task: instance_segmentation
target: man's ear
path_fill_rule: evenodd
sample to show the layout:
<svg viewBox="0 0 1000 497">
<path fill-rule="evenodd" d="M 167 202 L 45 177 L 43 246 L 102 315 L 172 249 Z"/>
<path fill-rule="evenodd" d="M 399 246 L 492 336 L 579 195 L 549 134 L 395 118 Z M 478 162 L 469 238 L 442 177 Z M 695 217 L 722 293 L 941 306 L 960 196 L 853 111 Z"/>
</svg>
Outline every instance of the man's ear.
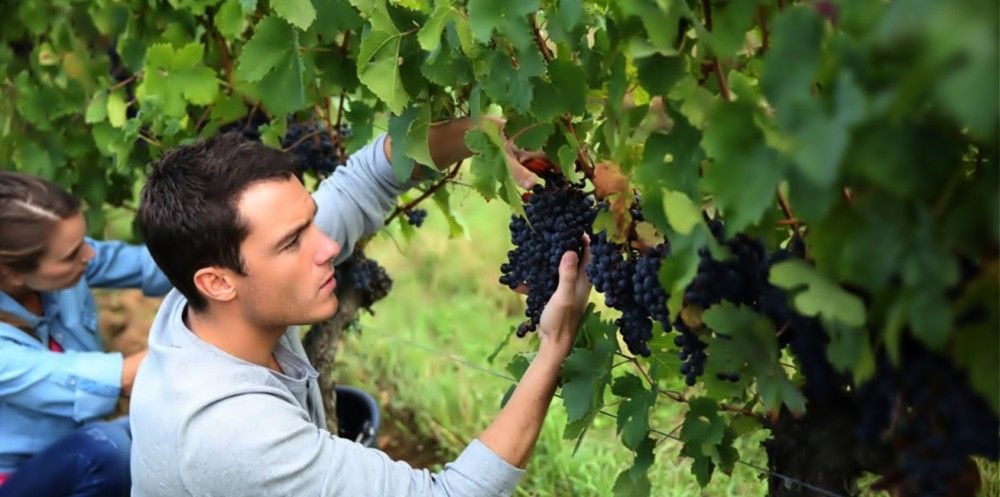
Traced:
<svg viewBox="0 0 1000 497">
<path fill-rule="evenodd" d="M 197 271 L 193 277 L 196 288 L 208 300 L 212 300 L 224 302 L 229 302 L 236 298 L 237 294 L 235 286 L 232 283 L 232 272 L 226 269 L 215 267 L 206 267 Z"/>
</svg>

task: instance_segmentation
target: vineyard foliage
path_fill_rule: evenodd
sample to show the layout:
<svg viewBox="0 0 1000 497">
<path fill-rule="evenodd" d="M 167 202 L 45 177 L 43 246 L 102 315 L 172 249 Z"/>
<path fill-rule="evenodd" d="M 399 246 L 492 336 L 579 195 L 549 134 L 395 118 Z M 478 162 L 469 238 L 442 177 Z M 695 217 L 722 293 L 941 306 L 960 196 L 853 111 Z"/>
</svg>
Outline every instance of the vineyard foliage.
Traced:
<svg viewBox="0 0 1000 497">
<path fill-rule="evenodd" d="M 523 215 L 522 191 L 508 175 L 506 142 L 544 151 L 563 175 L 603 202 L 591 231 L 620 248 L 626 261 L 657 247 L 663 259 L 649 263 L 665 296 L 667 320 L 654 320 L 647 354 L 632 355 L 616 333 L 617 310 L 601 307 L 587 315 L 579 343 L 565 365 L 561 390 L 568 415 L 567 439 L 582 437 L 601 408 L 616 412 L 622 443 L 635 453 L 634 465 L 619 475 L 616 495 L 648 495 L 654 444 L 669 427 L 650 426 L 650 413 L 665 403 L 686 402 L 687 418 L 678 433 L 699 483 L 729 472 L 740 457 L 737 439 L 834 404 L 851 407 L 858 433 L 842 433 L 864 447 L 887 447 L 886 456 L 857 468 L 900 477 L 896 487 L 917 496 L 929 474 L 949 486 L 959 471 L 913 464 L 914 457 L 941 460 L 926 441 L 942 439 L 957 468 L 972 454 L 996 460 L 1000 403 L 998 316 L 1000 265 L 998 4 L 989 0 L 399 0 L 40 0 L 0 2 L 0 166 L 54 179 L 85 199 L 90 230 L 99 237 L 123 222 L 127 229 L 147 162 L 175 145 L 235 129 L 249 131 L 267 145 L 292 149 L 322 140 L 328 156 L 321 175 L 384 129 L 393 137 L 394 171 L 402 178 L 431 161 L 426 138 L 433 123 L 456 116 L 503 115 L 506 127 L 484 126 L 465 135 L 475 153 L 467 177 L 427 173 L 428 199 L 461 231 L 449 208 L 448 190 L 473 186 L 485 201 L 501 200 Z M 521 371 L 528 358 L 517 357 L 508 370 Z"/>
</svg>

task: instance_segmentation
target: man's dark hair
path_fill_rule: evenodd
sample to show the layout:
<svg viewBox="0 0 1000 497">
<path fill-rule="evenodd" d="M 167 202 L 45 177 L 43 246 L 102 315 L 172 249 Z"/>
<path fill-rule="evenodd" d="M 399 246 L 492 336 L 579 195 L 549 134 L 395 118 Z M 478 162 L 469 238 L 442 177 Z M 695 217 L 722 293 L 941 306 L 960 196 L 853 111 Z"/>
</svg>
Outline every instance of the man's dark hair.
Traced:
<svg viewBox="0 0 1000 497">
<path fill-rule="evenodd" d="M 294 155 L 245 139 L 237 133 L 228 133 L 206 140 L 201 140 L 174 148 L 152 163 L 142 193 L 137 219 L 140 231 L 153 258 L 171 282 L 187 299 L 194 310 L 203 310 L 208 304 L 194 284 L 193 275 L 202 268 L 214 266 L 227 268 L 245 274 L 239 247 L 249 233 L 246 221 L 239 216 L 237 202 L 241 194 L 253 183 L 268 180 L 286 180 L 298 175 L 297 161 Z"/>
</svg>

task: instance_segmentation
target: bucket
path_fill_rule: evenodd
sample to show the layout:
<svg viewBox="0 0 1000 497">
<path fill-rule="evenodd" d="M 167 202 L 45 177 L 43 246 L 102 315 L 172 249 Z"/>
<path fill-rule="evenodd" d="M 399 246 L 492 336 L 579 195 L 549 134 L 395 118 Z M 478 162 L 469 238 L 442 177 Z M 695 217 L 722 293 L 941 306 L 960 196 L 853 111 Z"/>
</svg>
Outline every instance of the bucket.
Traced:
<svg viewBox="0 0 1000 497">
<path fill-rule="evenodd" d="M 339 437 L 351 440 L 367 447 L 378 448 L 378 435 L 381 418 L 380 409 L 374 397 L 364 391 L 354 387 L 338 385 L 335 389 L 336 397 L 336 412 L 339 424 Z"/>
</svg>

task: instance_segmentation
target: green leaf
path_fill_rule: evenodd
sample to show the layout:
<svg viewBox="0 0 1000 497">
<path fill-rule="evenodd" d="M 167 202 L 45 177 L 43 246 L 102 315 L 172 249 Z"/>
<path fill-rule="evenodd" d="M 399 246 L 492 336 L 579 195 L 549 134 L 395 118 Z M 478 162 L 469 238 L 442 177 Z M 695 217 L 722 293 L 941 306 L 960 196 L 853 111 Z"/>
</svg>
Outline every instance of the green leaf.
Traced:
<svg viewBox="0 0 1000 497">
<path fill-rule="evenodd" d="M 306 76 L 304 62 L 298 51 L 298 34 L 293 31 L 290 43 L 292 49 L 287 51 L 283 57 L 271 72 L 264 76 L 258 84 L 262 100 L 272 116 L 283 116 L 303 108 L 308 104 L 305 87 Z"/>
<path fill-rule="evenodd" d="M 178 119 L 186 115 L 186 104 L 207 105 L 213 103 L 218 92 L 218 84 L 214 70 L 204 65 L 204 46 L 196 42 L 191 42 L 177 49 L 169 44 L 154 44 L 148 49 L 143 81 L 136 91 L 137 97 L 145 104 L 149 104 L 153 101 L 157 101 L 166 115 Z"/>
<path fill-rule="evenodd" d="M 324 39 L 331 40 L 341 31 L 354 31 L 359 30 L 364 26 L 364 21 L 355 9 L 345 0 L 312 0 L 317 12 L 316 20 L 313 26 Z"/>
<path fill-rule="evenodd" d="M 639 445 L 635 451 L 635 458 L 632 466 L 621 472 L 616 479 L 612 490 L 615 497 L 649 497 L 651 489 L 651 483 L 648 476 L 649 470 L 655 459 L 653 452 L 656 444 L 651 438 L 646 438 Z"/>
<path fill-rule="evenodd" d="M 518 50 L 525 50 L 532 45 L 532 33 L 525 16 L 539 9 L 539 0 L 469 0 L 467 6 L 470 28 L 475 39 L 481 43 L 488 43 L 494 31 L 498 32 L 513 43 Z"/>
<path fill-rule="evenodd" d="M 127 106 L 125 100 L 124 92 L 120 91 L 115 91 L 108 95 L 107 100 L 107 115 L 109 123 L 116 128 L 120 128 L 124 125 L 127 118 L 126 113 Z"/>
<path fill-rule="evenodd" d="M 576 347 L 563 363 L 561 376 L 563 381 L 562 395 L 569 423 L 585 419 L 592 419 L 603 404 L 603 393 L 609 382 L 613 357 L 617 347 L 615 336 L 615 328 L 612 324 L 601 321 L 599 316 L 594 312 L 591 304 L 585 316 L 579 333 L 588 344 Z"/>
<path fill-rule="evenodd" d="M 410 98 L 402 84 L 399 63 L 402 32 L 397 29 L 386 9 L 384 2 L 376 2 L 369 13 L 370 28 L 363 33 L 357 60 L 358 76 L 361 82 L 389 107 L 394 114 L 401 114 Z"/>
<path fill-rule="evenodd" d="M 401 116 L 390 116 L 389 127 L 389 133 L 394 144 L 393 148 L 392 167 L 398 180 L 403 181 L 411 177 L 415 162 L 426 165 L 434 165 L 430 155 L 428 144 L 428 131 L 430 123 L 430 106 L 425 104 L 418 104 L 407 108 Z"/>
<path fill-rule="evenodd" d="M 775 326 L 768 319 L 745 307 L 737 307 L 728 302 L 724 301 L 704 312 L 702 316 L 704 323 L 717 332 L 730 337 L 729 339 L 716 339 L 711 343 L 712 353 L 709 357 L 708 369 L 729 370 L 745 367 L 755 376 L 758 393 L 767 411 L 775 412 L 784 403 L 793 414 L 802 414 L 805 409 L 805 398 L 789 379 L 778 361 L 778 351 Z M 719 363 L 724 364 L 720 369 Z"/>
<path fill-rule="evenodd" d="M 769 281 L 776 286 L 789 290 L 797 310 L 807 316 L 822 316 L 828 320 L 837 321 L 851 327 L 861 327 L 865 322 L 865 308 L 860 298 L 847 292 L 813 267 L 802 261 L 793 259 L 773 265 L 770 272 Z"/>
<path fill-rule="evenodd" d="M 244 25 L 244 14 L 240 4 L 239 0 L 226 0 L 219 9 L 215 16 L 214 21 L 216 26 L 221 34 L 227 38 L 236 38 L 242 32 Z"/>
<path fill-rule="evenodd" d="M 769 206 L 774 205 L 776 188 L 782 177 L 786 166 L 774 151 L 765 144 L 763 136 L 754 121 L 755 108 L 747 102 L 738 101 L 730 104 L 721 104 L 712 116 L 701 143 L 704 150 L 714 161 L 705 168 L 703 186 L 714 195 L 716 206 L 721 209 L 727 221 L 727 233 L 735 233 L 758 221 Z"/>
<path fill-rule="evenodd" d="M 562 58 L 557 58 L 550 63 L 548 68 L 551 81 L 559 91 L 563 105 L 563 110 L 575 115 L 582 115 L 585 109 L 587 89 L 586 82 L 586 75 L 582 68 L 570 61 Z"/>
<path fill-rule="evenodd" d="M 665 56 L 658 54 L 653 55 L 635 60 L 640 83 L 652 95 L 667 95 L 673 87 L 686 73 L 685 60 L 679 56 Z"/>
<path fill-rule="evenodd" d="M 441 40 L 441 35 L 446 23 L 452 18 L 453 14 L 452 7 L 449 0 L 438 0 L 432 13 L 426 22 L 417 34 L 417 38 L 420 45 L 425 51 L 434 52 L 440 46 Z"/>
<path fill-rule="evenodd" d="M 484 91 L 499 104 L 512 108 L 520 113 L 527 113 L 533 101 L 533 86 L 530 79 L 542 74 L 543 66 L 540 62 L 541 58 L 537 51 L 524 53 L 525 57 L 519 60 L 520 68 L 515 68 L 511 57 L 500 49 L 493 49 L 485 58 L 488 64 L 487 72 L 481 77 L 484 79 L 483 86 Z M 562 109 L 563 100 L 560 95 L 558 99 L 560 109 Z"/>
<path fill-rule="evenodd" d="M 657 391 L 645 387 L 640 379 L 631 373 L 627 374 L 616 379 L 612 387 L 612 393 L 626 399 L 619 407 L 617 415 L 617 430 L 620 435 L 625 446 L 633 450 L 637 449 L 639 445 L 649 434 L 649 410 L 656 404 Z"/>
<path fill-rule="evenodd" d="M 88 105 L 85 114 L 85 122 L 91 124 L 103 121 L 107 118 L 107 112 L 108 92 L 102 91 L 95 94 Z"/>
<path fill-rule="evenodd" d="M 238 77 L 248 82 L 254 82 L 258 81 L 274 68 L 287 61 L 288 56 L 291 49 L 289 42 L 294 37 L 294 31 L 291 25 L 274 16 L 268 16 L 258 23 L 254 34 L 244 47 L 240 56 L 236 73 Z"/>
<path fill-rule="evenodd" d="M 272 7 L 277 15 L 302 30 L 307 30 L 316 18 L 316 10 L 310 0 L 279 0 L 271 3 Z"/>
<path fill-rule="evenodd" d="M 691 200 L 688 196 L 683 193 L 674 191 L 665 191 L 663 197 L 663 207 L 671 226 L 679 233 L 684 235 L 689 234 L 694 227 L 702 222 L 702 216 L 701 211 Z"/>
</svg>

